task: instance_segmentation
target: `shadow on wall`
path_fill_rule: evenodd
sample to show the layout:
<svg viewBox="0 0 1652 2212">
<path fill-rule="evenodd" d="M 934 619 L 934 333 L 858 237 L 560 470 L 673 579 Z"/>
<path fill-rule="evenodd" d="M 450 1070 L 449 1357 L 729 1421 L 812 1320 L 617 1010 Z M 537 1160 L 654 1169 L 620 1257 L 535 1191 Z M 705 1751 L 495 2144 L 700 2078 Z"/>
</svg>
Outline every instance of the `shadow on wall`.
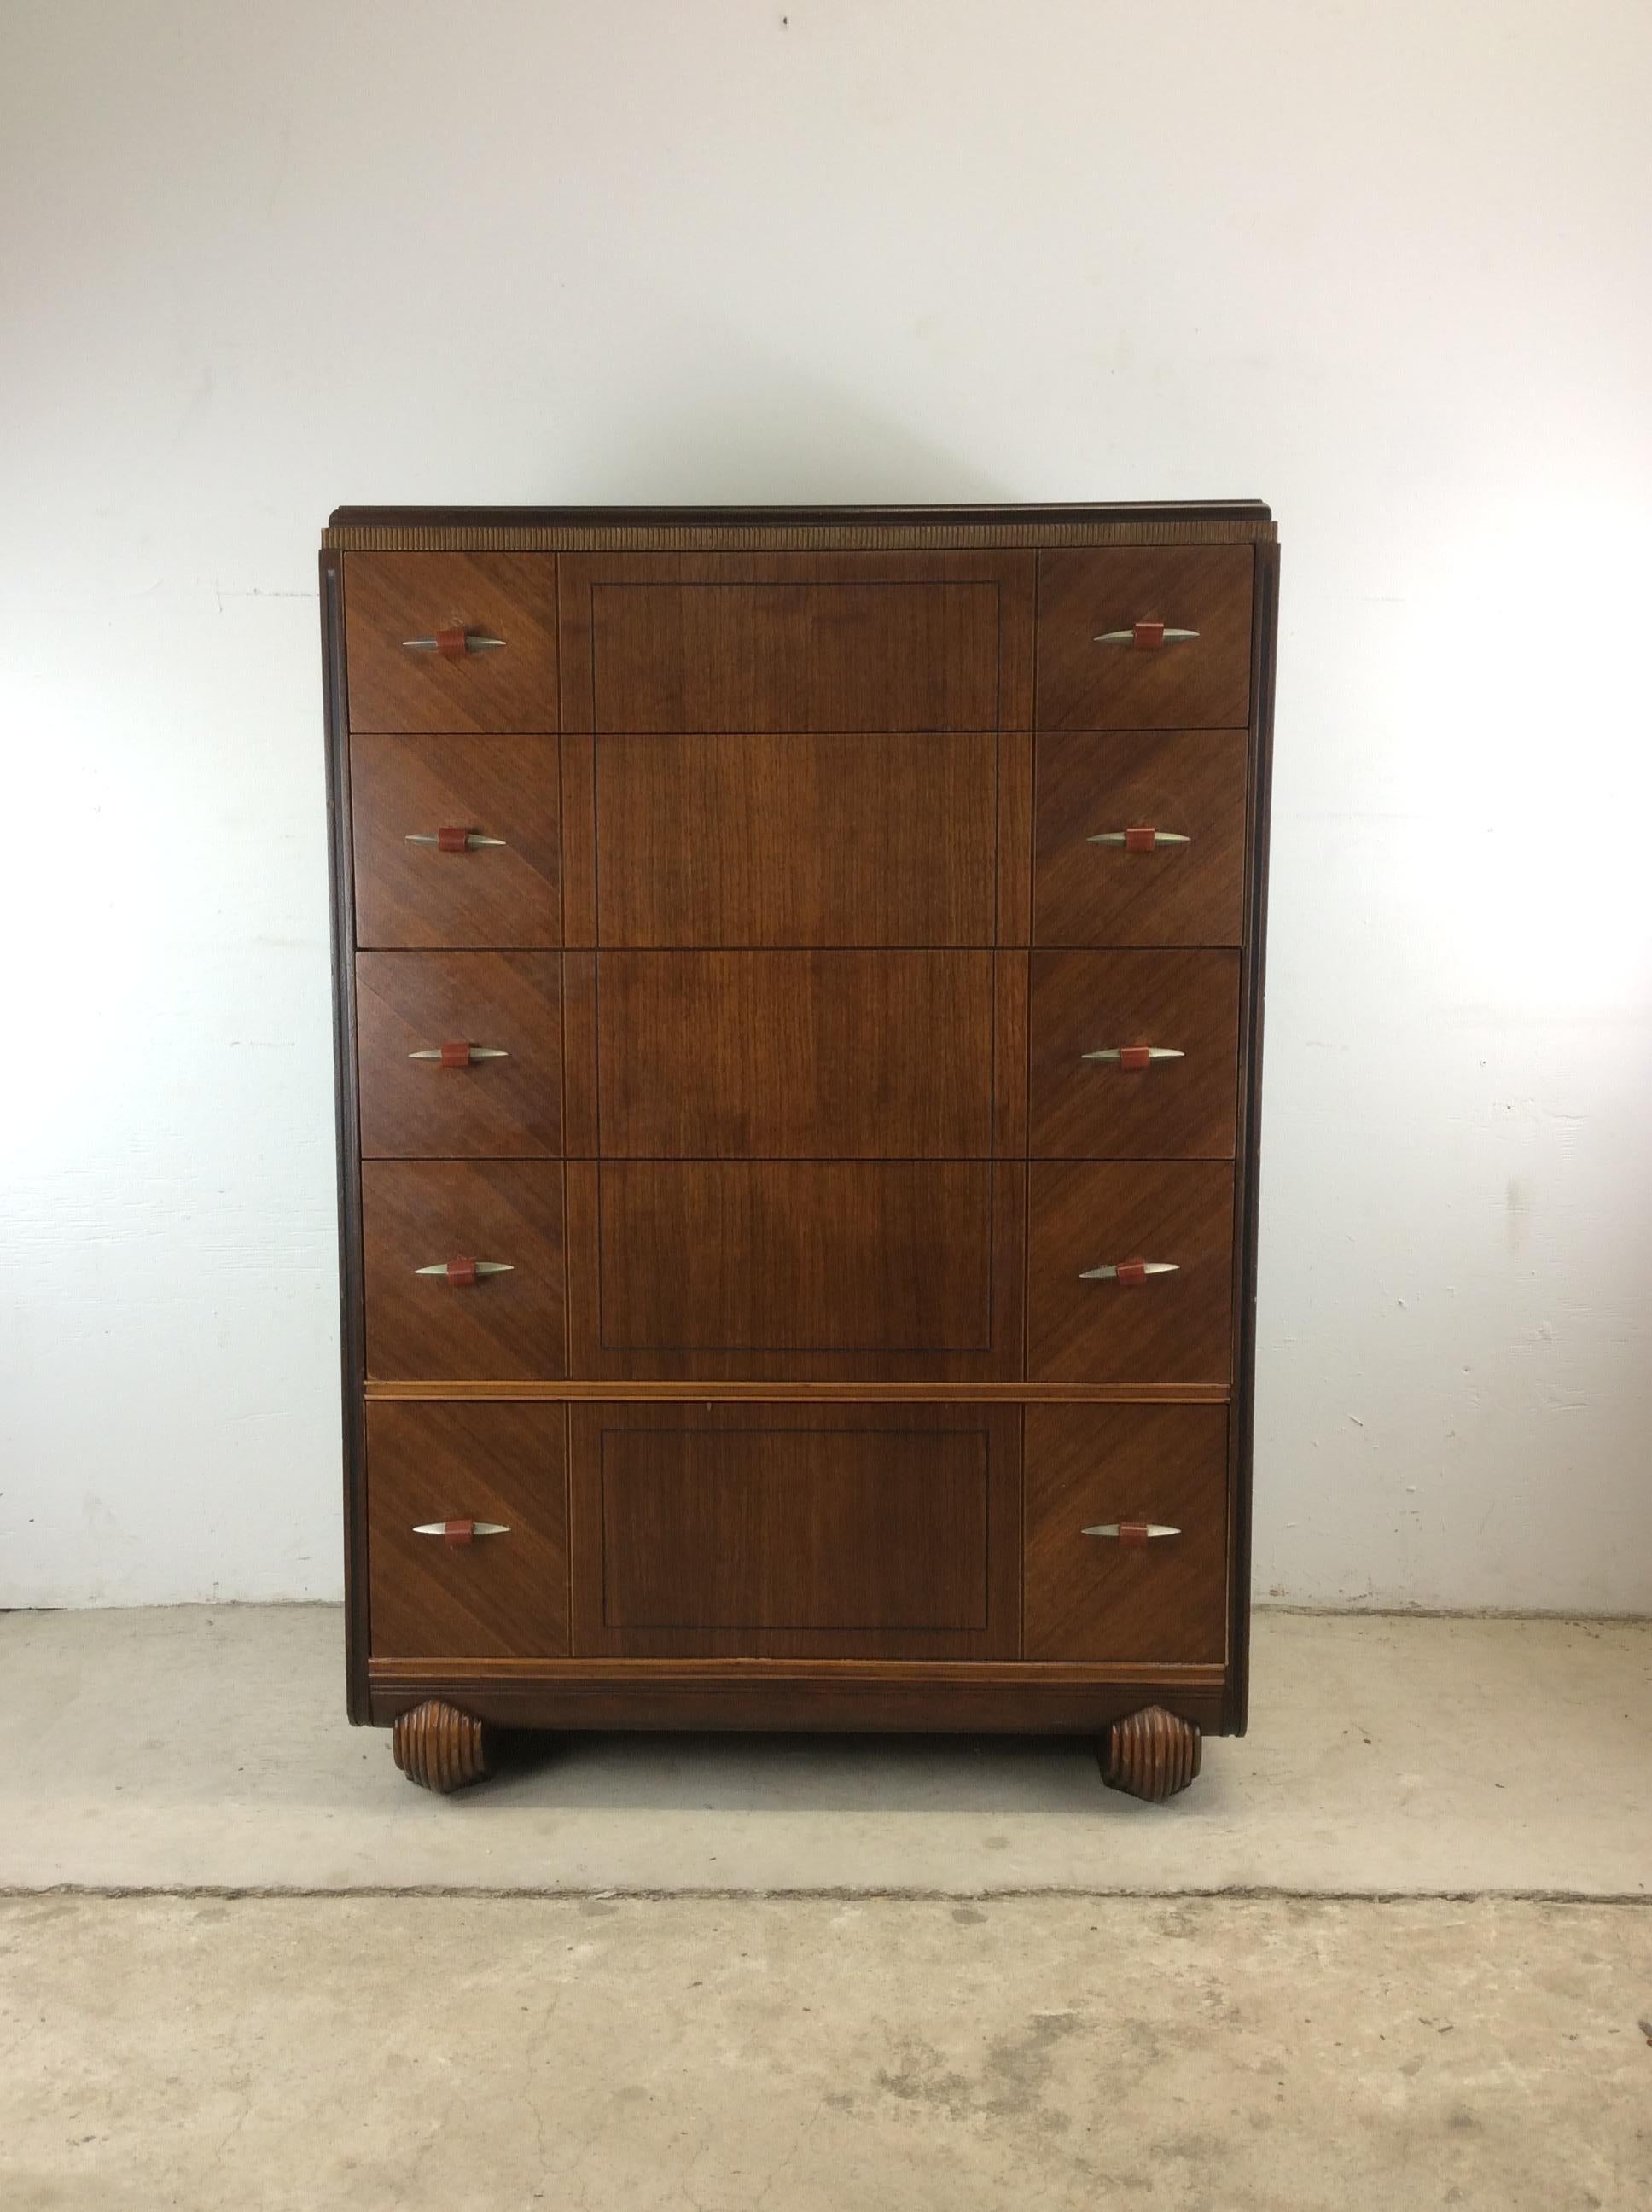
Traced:
<svg viewBox="0 0 1652 2212">
<path fill-rule="evenodd" d="M 544 504 L 688 504 L 993 503 L 1013 495 L 969 458 L 938 448 L 909 424 L 870 410 L 862 400 L 800 376 L 791 365 L 774 358 L 768 367 L 749 361 L 743 378 L 728 380 L 715 395 L 674 413 L 641 408 L 618 434 L 601 431 L 586 446 L 570 442 L 550 473 L 525 495 Z"/>
</svg>

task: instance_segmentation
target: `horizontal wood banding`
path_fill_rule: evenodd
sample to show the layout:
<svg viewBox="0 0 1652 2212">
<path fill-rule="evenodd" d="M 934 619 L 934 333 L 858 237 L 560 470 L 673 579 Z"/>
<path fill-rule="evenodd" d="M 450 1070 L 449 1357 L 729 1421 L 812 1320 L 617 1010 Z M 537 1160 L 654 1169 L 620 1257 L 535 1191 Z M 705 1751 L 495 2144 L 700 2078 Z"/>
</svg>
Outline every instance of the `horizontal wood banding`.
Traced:
<svg viewBox="0 0 1652 2212">
<path fill-rule="evenodd" d="M 1274 542 L 1278 527 L 1272 520 L 1172 520 L 972 525 L 627 526 L 346 524 L 328 526 L 322 532 L 323 550 L 391 551 L 774 551 L 1034 549 L 1048 546 L 1232 544 Z"/>
<path fill-rule="evenodd" d="M 478 1401 L 692 1401 L 835 1402 L 1212 1403 L 1226 1403 L 1231 1391 L 1225 1384 L 1003 1382 L 785 1382 L 709 1380 L 626 1381 L 580 1379 L 545 1382 L 425 1377 L 367 1381 L 363 1395 L 371 1401 L 475 1399 Z"/>
</svg>

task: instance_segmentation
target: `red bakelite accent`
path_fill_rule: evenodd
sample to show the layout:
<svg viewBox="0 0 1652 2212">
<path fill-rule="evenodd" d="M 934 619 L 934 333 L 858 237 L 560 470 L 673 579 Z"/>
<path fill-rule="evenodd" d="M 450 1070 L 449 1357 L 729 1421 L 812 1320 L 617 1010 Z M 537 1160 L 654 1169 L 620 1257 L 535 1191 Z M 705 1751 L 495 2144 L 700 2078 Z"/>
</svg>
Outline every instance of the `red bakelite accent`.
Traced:
<svg viewBox="0 0 1652 2212">
<path fill-rule="evenodd" d="M 1119 1054 L 1119 1065 L 1121 1070 L 1132 1072 L 1143 1072 L 1151 1066 L 1151 1050 L 1149 1047 L 1137 1045 L 1121 1048 Z"/>
<path fill-rule="evenodd" d="M 1129 853 L 1150 853 L 1154 850 L 1157 830 L 1153 825 L 1133 825 L 1127 827 L 1125 833 L 1125 850 Z"/>
<path fill-rule="evenodd" d="M 468 1041 L 443 1041 L 440 1046 L 440 1066 L 446 1070 L 469 1067 L 471 1046 Z"/>
<path fill-rule="evenodd" d="M 451 1259 L 446 1266 L 446 1279 L 449 1284 L 457 1286 L 473 1286 L 477 1281 L 477 1263 L 472 1258 Z"/>
<path fill-rule="evenodd" d="M 438 848 L 444 853 L 465 853 L 468 849 L 468 840 L 471 831 L 465 827 L 442 827 L 437 832 Z"/>
<path fill-rule="evenodd" d="M 1136 649 L 1155 649 L 1162 647 L 1164 641 L 1165 625 L 1163 620 L 1137 620 L 1133 625 L 1133 640 Z"/>
<path fill-rule="evenodd" d="M 443 1525 L 443 1540 L 449 1545 L 468 1545 L 474 1540 L 475 1522 L 471 1519 L 446 1521 Z"/>
<path fill-rule="evenodd" d="M 437 649 L 441 657 L 450 659 L 464 659 L 467 652 L 466 639 L 467 632 L 462 628 L 446 628 L 439 629 L 434 633 Z"/>
<path fill-rule="evenodd" d="M 1134 1548 L 1145 1547 L 1149 1540 L 1148 1523 L 1121 1522 L 1118 1525 L 1118 1540 L 1121 1546 Z"/>
<path fill-rule="evenodd" d="M 1116 1270 L 1116 1281 L 1122 1285 L 1132 1286 L 1143 1285 L 1146 1279 L 1145 1260 L 1135 1258 L 1119 1262 Z"/>
</svg>

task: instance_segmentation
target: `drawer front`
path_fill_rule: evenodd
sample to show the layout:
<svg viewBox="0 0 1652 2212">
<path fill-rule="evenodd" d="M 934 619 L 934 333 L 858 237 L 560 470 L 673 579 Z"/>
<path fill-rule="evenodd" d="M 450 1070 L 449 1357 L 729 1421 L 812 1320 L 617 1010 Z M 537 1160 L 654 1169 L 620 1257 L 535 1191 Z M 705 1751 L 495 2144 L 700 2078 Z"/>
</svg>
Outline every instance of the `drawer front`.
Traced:
<svg viewBox="0 0 1652 2212">
<path fill-rule="evenodd" d="M 1015 1409 L 889 1406 L 597 1406 L 572 1408 L 574 1650 L 580 1656 L 1013 1656 L 1017 1646 L 1018 1415 Z"/>
<path fill-rule="evenodd" d="M 359 954 L 355 969 L 361 1152 L 364 1157 L 440 1159 L 556 1157 L 561 1152 L 561 983 L 559 958 L 546 953 L 375 951 Z"/>
<path fill-rule="evenodd" d="M 1228 1413 L 1225 1406 L 1032 1406 L 1025 1419 L 1024 1653 L 1030 1661 L 1218 1664 L 1225 1657 L 1228 1584 Z"/>
<path fill-rule="evenodd" d="M 1237 951 L 1037 951 L 1030 961 L 1029 1150 L 1035 1157 L 1075 1159 L 1233 1158 L 1236 1148 L 1240 981 Z"/>
<path fill-rule="evenodd" d="M 1039 1381 L 1228 1383 L 1230 1380 L 1234 1170 L 1224 1163 L 1034 1164 L 1029 1177 L 1028 1374 Z M 1175 1273 L 1150 1273 L 1144 1279 L 1089 1279 L 1092 1271 L 1138 1261 L 1173 1266 Z"/>
<path fill-rule="evenodd" d="M 542 555 L 446 552 L 349 554 L 343 564 L 349 723 L 355 732 L 383 733 L 549 732 L 558 727 L 555 558 Z"/>
<path fill-rule="evenodd" d="M 565 1409 L 559 1405 L 386 1402 L 367 1407 L 370 1642 L 373 1656 L 382 1658 L 555 1657 L 568 1649 Z M 492 1531 L 464 1537 L 466 1521 Z M 452 1539 L 424 1532 L 446 1523 Z"/>
<path fill-rule="evenodd" d="M 629 1162 L 568 1163 L 572 1355 L 580 1375 L 639 1379 L 993 1379 L 1018 1372 L 1023 1168 L 964 1162 Z"/>
<path fill-rule="evenodd" d="M 1042 736 L 1037 742 L 1034 942 L 1055 945 L 1237 945 L 1242 941 L 1246 844 L 1247 739 L 1242 735 L 1205 732 L 1172 736 Z"/>
<path fill-rule="evenodd" d="M 557 746 L 544 739 L 444 737 L 440 738 L 354 738 L 350 755 L 357 941 L 362 947 L 533 947 L 557 945 L 561 938 Z M 477 841 L 452 851 L 434 842 L 445 830 Z"/>
<path fill-rule="evenodd" d="M 560 1165 L 512 1162 L 367 1161 L 362 1167 L 363 1255 L 368 1377 L 374 1379 L 553 1379 L 566 1373 L 562 1171 Z M 419 1271 L 459 1262 L 456 1277 Z M 464 1280 L 465 1261 L 481 1263 L 475 1281 Z"/>
<path fill-rule="evenodd" d="M 1248 718 L 1254 555 L 1249 546 L 1055 551 L 1040 555 L 1036 712 L 1041 727 L 1104 729 L 1243 728 Z"/>
<path fill-rule="evenodd" d="M 890 581 L 599 582 L 591 586 L 591 642 L 595 728 L 616 732 L 967 731 L 997 726 L 999 590 L 993 582 Z"/>
<path fill-rule="evenodd" d="M 993 943 L 998 778 L 997 741 L 991 734 L 602 738 L 595 746 L 598 939 L 603 946 L 987 946 Z"/>
<path fill-rule="evenodd" d="M 648 1158 L 981 1158 L 993 1151 L 994 957 L 988 952 L 890 951 L 602 952 L 594 960 L 599 1147 L 602 1156 Z"/>
</svg>

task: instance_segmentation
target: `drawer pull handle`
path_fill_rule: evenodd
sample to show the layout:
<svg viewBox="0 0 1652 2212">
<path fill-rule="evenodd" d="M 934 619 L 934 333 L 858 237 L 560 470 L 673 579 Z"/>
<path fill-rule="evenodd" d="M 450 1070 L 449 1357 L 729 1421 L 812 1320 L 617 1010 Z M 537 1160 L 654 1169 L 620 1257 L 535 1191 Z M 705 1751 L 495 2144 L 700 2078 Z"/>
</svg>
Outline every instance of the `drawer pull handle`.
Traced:
<svg viewBox="0 0 1652 2212">
<path fill-rule="evenodd" d="M 443 1279 L 455 1287 L 472 1287 L 483 1278 L 513 1271 L 513 1264 L 457 1257 L 447 1261 L 420 1267 L 414 1271 L 418 1276 Z"/>
<path fill-rule="evenodd" d="M 404 649 L 436 653 L 447 659 L 460 659 L 474 653 L 504 648 L 505 641 L 489 634 L 458 627 L 440 629 L 433 636 L 404 640 Z"/>
<path fill-rule="evenodd" d="M 1171 627 L 1158 620 L 1138 620 L 1129 627 L 1096 635 L 1091 641 L 1096 644 L 1143 650 L 1157 650 L 1166 646 L 1196 641 L 1200 634 L 1197 630 Z"/>
<path fill-rule="evenodd" d="M 1187 835 L 1161 830 L 1151 825 L 1133 825 L 1124 830 L 1093 834 L 1086 842 L 1123 849 L 1129 853 L 1148 853 L 1168 848 L 1185 847 L 1192 842 Z"/>
<path fill-rule="evenodd" d="M 505 840 L 483 835 L 475 830 L 459 827 L 445 827 L 434 832 L 407 833 L 404 842 L 425 847 L 434 847 L 443 853 L 459 854 L 485 848 L 503 848 L 507 843 Z"/>
<path fill-rule="evenodd" d="M 461 1041 L 448 1041 L 437 1047 L 422 1048 L 408 1053 L 409 1060 L 439 1063 L 443 1069 L 461 1068 L 478 1062 L 510 1056 L 506 1049 L 474 1044 Z"/>
<path fill-rule="evenodd" d="M 1115 1064 L 1122 1070 L 1133 1073 L 1145 1071 L 1154 1063 L 1168 1060 L 1179 1060 L 1186 1056 L 1183 1049 L 1155 1046 L 1132 1045 L 1096 1050 L 1083 1054 L 1080 1058 L 1086 1062 Z"/>
<path fill-rule="evenodd" d="M 467 1545 L 476 1539 L 510 1534 L 509 1526 L 469 1519 L 451 1519 L 423 1524 L 415 1524 L 412 1533 L 440 1539 L 449 1545 Z"/>
<path fill-rule="evenodd" d="M 1151 1277 L 1165 1275 L 1180 1271 L 1180 1263 L 1151 1261 L 1138 1258 L 1130 1258 L 1116 1263 L 1108 1263 L 1082 1272 L 1078 1279 L 1085 1281 L 1112 1281 L 1125 1286 L 1138 1286 Z"/>
<path fill-rule="evenodd" d="M 1150 1540 L 1178 1537 L 1182 1532 L 1180 1528 L 1168 1524 L 1157 1524 L 1137 1522 L 1124 1522 L 1111 1523 L 1094 1524 L 1082 1528 L 1081 1533 L 1086 1537 L 1116 1540 L 1127 1547 L 1142 1547 Z"/>
</svg>

